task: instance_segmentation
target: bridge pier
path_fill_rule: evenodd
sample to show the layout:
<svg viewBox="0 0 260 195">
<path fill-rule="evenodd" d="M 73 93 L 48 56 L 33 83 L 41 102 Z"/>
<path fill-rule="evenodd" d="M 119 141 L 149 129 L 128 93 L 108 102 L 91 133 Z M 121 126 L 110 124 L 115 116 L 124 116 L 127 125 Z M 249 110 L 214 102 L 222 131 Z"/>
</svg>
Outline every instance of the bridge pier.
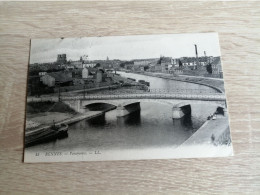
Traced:
<svg viewBox="0 0 260 195">
<path fill-rule="evenodd" d="M 184 115 L 191 114 L 191 107 L 188 103 L 188 105 L 186 105 L 179 107 L 178 105 L 173 107 L 172 110 L 172 118 L 175 119 L 179 119 L 183 117 Z"/>
<path fill-rule="evenodd" d="M 177 108 L 173 107 L 172 112 L 172 118 L 175 119 L 179 119 L 183 117 L 184 115 L 184 114 L 181 108 Z"/>
<path fill-rule="evenodd" d="M 120 104 L 118 105 L 117 110 L 117 117 L 122 117 L 128 115 L 132 113 L 140 110 L 141 109 L 140 106 L 140 102 L 137 102 L 133 103 L 123 106 Z"/>
<path fill-rule="evenodd" d="M 224 116 L 227 117 L 228 116 L 228 112 L 226 108 L 224 108 Z"/>
</svg>

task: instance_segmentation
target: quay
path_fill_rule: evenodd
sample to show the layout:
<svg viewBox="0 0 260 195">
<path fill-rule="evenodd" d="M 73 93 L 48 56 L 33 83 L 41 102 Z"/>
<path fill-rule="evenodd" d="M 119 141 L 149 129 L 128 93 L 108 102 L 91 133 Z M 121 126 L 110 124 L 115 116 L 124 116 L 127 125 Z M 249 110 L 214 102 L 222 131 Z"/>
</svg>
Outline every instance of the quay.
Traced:
<svg viewBox="0 0 260 195">
<path fill-rule="evenodd" d="M 216 145 L 228 143 L 230 141 L 229 133 L 229 126 L 228 117 L 222 117 L 218 115 L 216 120 L 207 120 L 195 133 L 182 144 L 180 146 L 192 145 L 207 144 L 212 144 Z"/>
<path fill-rule="evenodd" d="M 80 114 L 75 116 L 71 118 L 66 119 L 55 123 L 56 125 L 60 125 L 65 123 L 66 124 L 70 124 L 86 119 L 90 119 L 99 116 L 103 114 L 103 111 L 88 111 L 90 112 Z M 27 130 L 25 133 L 25 137 L 35 135 L 41 133 L 43 133 L 45 131 L 49 131 L 51 125 L 46 125 L 35 128 L 32 130 Z"/>
</svg>

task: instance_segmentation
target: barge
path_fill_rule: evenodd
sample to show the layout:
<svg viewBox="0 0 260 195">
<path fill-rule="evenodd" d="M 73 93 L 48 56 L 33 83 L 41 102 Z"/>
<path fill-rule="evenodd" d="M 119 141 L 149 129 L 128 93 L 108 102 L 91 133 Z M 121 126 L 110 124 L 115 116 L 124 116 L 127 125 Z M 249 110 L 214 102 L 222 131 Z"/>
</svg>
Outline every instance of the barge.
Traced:
<svg viewBox="0 0 260 195">
<path fill-rule="evenodd" d="M 38 131 L 37 132 L 25 135 L 25 147 L 31 146 L 34 145 L 41 143 L 45 143 L 46 142 L 55 140 L 59 138 L 67 137 L 68 135 L 68 125 L 66 124 L 63 124 L 59 125 L 53 125 L 49 128 Z"/>
</svg>

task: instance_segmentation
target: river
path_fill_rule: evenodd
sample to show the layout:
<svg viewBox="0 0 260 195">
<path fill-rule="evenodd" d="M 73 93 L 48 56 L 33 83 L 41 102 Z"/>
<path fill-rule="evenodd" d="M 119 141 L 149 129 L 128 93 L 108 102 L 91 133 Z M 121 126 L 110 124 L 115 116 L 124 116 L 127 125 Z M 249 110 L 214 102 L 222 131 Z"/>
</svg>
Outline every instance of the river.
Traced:
<svg viewBox="0 0 260 195">
<path fill-rule="evenodd" d="M 32 151 L 41 150 L 47 151 L 52 150 L 58 150 L 62 151 L 71 150 L 93 150 L 130 149 L 153 148 L 168 146 L 177 147 L 190 137 L 205 121 L 208 115 L 212 113 L 216 110 L 216 106 L 198 101 L 190 101 L 192 112 L 191 116 L 186 117 L 181 120 L 172 120 L 172 105 L 179 103 L 182 100 L 170 100 L 166 101 L 162 100 L 146 100 L 140 102 L 141 110 L 142 111 L 131 114 L 126 117 L 120 118 L 116 118 L 116 110 L 112 110 L 97 118 L 89 120 L 84 120 L 71 125 L 69 127 L 68 137 L 30 147 L 26 150 Z M 159 88 L 168 89 L 178 88 L 179 89 L 185 88 L 209 90 L 211 92 L 215 92 L 215 90 L 209 87 L 191 83 L 187 83 L 159 78 L 129 73 L 120 72 L 121 76 L 129 77 L 138 80 L 144 80 L 150 82 L 150 88 L 155 89 Z"/>
<path fill-rule="evenodd" d="M 136 81 L 140 80 L 144 80 L 150 83 L 150 89 L 165 89 L 169 90 L 182 89 L 190 89 L 195 90 L 206 91 L 209 93 L 218 93 L 218 91 L 210 87 L 202 85 L 186 82 L 179 81 L 161 78 L 144 75 L 139 74 L 122 72 L 117 71 L 117 73 L 124 77 L 136 79 Z"/>
</svg>

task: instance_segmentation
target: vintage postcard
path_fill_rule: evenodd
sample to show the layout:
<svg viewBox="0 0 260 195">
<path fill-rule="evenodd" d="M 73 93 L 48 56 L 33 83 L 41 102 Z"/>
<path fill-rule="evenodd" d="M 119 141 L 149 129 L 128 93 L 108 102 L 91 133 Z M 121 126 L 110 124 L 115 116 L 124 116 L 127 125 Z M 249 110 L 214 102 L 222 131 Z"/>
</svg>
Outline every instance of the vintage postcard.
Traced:
<svg viewBox="0 0 260 195">
<path fill-rule="evenodd" d="M 198 33 L 196 34 L 174 34 L 152 35 L 122 36 L 76 38 L 32 39 L 28 75 L 24 162 L 61 162 L 84 161 L 123 160 L 183 158 L 206 157 L 221 157 L 233 155 L 222 68 L 219 42 L 217 33 Z"/>
</svg>

